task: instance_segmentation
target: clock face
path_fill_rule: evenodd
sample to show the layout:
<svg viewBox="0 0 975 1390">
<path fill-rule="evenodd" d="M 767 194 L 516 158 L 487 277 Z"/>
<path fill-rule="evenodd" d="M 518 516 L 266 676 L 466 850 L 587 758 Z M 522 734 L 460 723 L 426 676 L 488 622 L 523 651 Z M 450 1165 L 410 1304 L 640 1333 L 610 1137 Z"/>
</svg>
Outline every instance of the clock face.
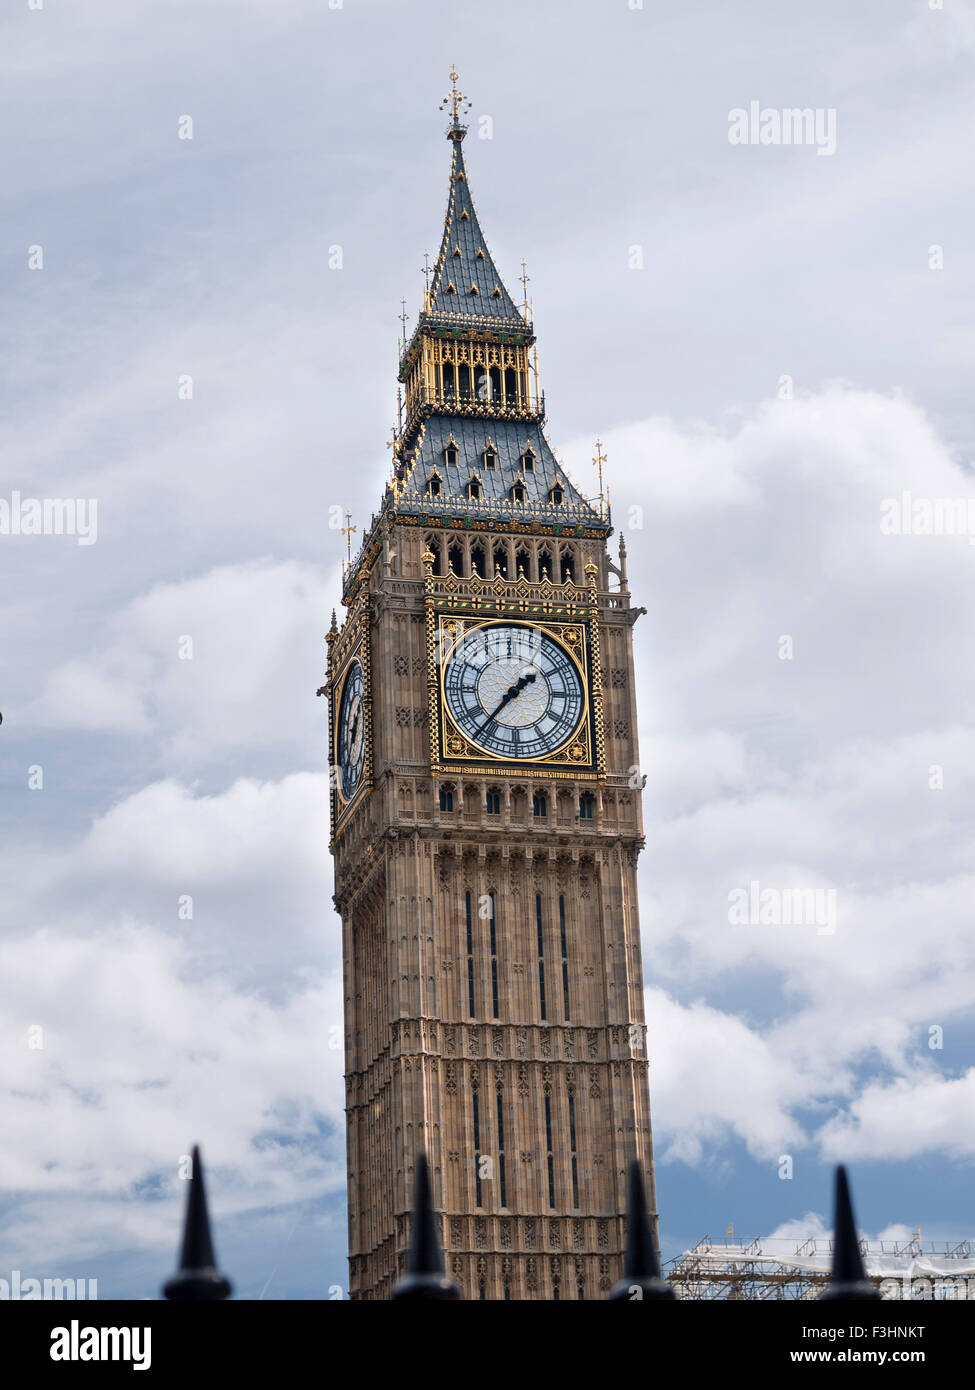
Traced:
<svg viewBox="0 0 975 1390">
<path fill-rule="evenodd" d="M 543 630 L 525 625 L 500 623 L 486 625 L 463 637 L 451 653 L 444 671 L 444 699 L 454 722 L 469 742 L 489 755 L 509 759 L 538 759 L 558 751 L 574 735 L 585 713 L 584 687 L 580 670 L 565 648 Z"/>
<path fill-rule="evenodd" d="M 350 666 L 343 685 L 338 718 L 336 747 L 341 793 L 346 801 L 350 800 L 361 779 L 364 758 L 365 738 L 363 699 L 364 682 L 361 664 L 355 660 Z"/>
</svg>

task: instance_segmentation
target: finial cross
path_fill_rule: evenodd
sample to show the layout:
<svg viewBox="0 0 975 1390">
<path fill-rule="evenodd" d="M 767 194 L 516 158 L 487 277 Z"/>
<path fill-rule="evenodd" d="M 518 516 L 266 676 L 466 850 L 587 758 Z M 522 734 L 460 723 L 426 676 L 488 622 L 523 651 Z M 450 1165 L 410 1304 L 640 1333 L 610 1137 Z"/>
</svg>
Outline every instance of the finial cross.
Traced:
<svg viewBox="0 0 975 1390">
<path fill-rule="evenodd" d="M 457 87 L 458 74 L 453 64 L 449 75 L 452 83 L 451 92 L 447 94 L 441 102 L 440 109 L 446 109 L 448 102 L 452 109 L 452 119 L 455 126 L 459 125 L 459 115 L 470 109 L 471 103 Z"/>
<path fill-rule="evenodd" d="M 352 535 L 356 532 L 358 528 L 351 524 L 351 512 L 346 510 L 346 526 L 341 529 L 342 534 L 346 535 L 347 543 L 347 556 L 349 564 L 351 564 L 351 553 Z"/>
<path fill-rule="evenodd" d="M 599 486 L 600 508 L 602 515 L 604 498 L 603 469 L 603 465 L 607 462 L 607 458 L 602 452 L 602 446 L 601 441 L 597 439 L 595 446 L 596 448 L 596 453 L 592 461 L 598 472 Z"/>
</svg>

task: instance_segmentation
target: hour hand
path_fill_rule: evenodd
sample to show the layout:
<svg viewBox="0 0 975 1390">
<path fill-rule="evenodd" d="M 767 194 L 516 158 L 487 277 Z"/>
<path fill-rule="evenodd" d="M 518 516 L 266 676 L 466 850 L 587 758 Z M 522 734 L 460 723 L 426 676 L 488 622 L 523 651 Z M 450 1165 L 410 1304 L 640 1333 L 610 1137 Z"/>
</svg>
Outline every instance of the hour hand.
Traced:
<svg viewBox="0 0 975 1390">
<path fill-rule="evenodd" d="M 478 729 L 475 737 L 479 736 L 486 727 L 496 720 L 498 715 L 510 701 L 516 697 L 525 688 L 537 679 L 537 672 L 528 672 L 517 680 L 507 691 L 498 705 L 486 721 Z"/>
</svg>

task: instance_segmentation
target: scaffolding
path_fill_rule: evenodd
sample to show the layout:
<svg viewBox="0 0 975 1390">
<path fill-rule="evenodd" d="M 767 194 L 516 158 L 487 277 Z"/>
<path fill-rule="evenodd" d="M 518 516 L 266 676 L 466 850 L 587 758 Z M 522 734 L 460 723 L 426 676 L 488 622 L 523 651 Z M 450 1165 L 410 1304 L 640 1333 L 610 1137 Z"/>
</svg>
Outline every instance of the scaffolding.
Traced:
<svg viewBox="0 0 975 1390">
<path fill-rule="evenodd" d="M 742 1301 L 817 1300 L 829 1280 L 833 1251 L 832 1239 L 816 1238 L 798 1242 L 775 1238 L 755 1239 L 748 1243 L 716 1244 L 708 1236 L 669 1264 L 664 1271 L 680 1299 L 699 1301 L 737 1300 Z M 975 1301 L 975 1263 L 968 1240 L 955 1245 L 921 1242 L 917 1237 L 906 1241 L 859 1242 L 867 1276 L 877 1283 L 883 1299 L 903 1301 L 951 1300 Z"/>
</svg>

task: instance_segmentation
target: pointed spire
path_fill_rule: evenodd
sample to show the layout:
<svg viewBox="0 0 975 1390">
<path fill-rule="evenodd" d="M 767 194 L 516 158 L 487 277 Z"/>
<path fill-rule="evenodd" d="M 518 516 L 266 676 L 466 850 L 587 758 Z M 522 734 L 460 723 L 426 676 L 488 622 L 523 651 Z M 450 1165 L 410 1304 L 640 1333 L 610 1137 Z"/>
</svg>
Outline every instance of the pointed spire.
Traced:
<svg viewBox="0 0 975 1390">
<path fill-rule="evenodd" d="M 512 330 L 526 333 L 529 327 L 511 298 L 493 262 L 477 218 L 469 188 L 462 147 L 467 130 L 460 118 L 470 107 L 470 102 L 457 88 L 457 72 L 451 68 L 452 90 L 441 103 L 442 109 L 450 107 L 452 118 L 446 133 L 452 149 L 449 198 L 441 246 L 428 287 L 425 311 L 434 318 L 442 317 L 460 320 L 475 318 L 496 321 L 502 329 L 508 320 Z"/>
<path fill-rule="evenodd" d="M 421 1149 L 417 1156 L 412 1240 L 406 1276 L 399 1280 L 393 1291 L 392 1299 L 455 1300 L 461 1297 L 459 1286 L 444 1273 L 444 1263 L 437 1228 L 437 1219 L 433 1208 L 429 1171 L 425 1152 Z"/>
<path fill-rule="evenodd" d="M 202 1164 L 199 1147 L 195 1145 L 192 1151 L 192 1172 L 189 1183 L 183 1238 L 179 1269 L 165 1285 L 163 1291 L 166 1298 L 172 1300 L 201 1301 L 223 1300 L 233 1291 L 230 1282 L 217 1270 L 207 1207 Z"/>
<path fill-rule="evenodd" d="M 628 1193 L 627 1239 L 623 1279 L 616 1284 L 610 1295 L 610 1301 L 672 1300 L 676 1298 L 675 1290 L 661 1275 L 660 1260 L 648 1214 L 642 1170 L 639 1161 L 633 1160 L 629 1166 L 628 1179 Z"/>
<path fill-rule="evenodd" d="M 830 1282 L 821 1296 L 822 1300 L 880 1300 L 880 1294 L 875 1284 L 867 1278 L 861 1254 L 845 1166 L 839 1165 L 836 1171 L 833 1241 L 833 1259 Z"/>
</svg>

